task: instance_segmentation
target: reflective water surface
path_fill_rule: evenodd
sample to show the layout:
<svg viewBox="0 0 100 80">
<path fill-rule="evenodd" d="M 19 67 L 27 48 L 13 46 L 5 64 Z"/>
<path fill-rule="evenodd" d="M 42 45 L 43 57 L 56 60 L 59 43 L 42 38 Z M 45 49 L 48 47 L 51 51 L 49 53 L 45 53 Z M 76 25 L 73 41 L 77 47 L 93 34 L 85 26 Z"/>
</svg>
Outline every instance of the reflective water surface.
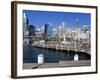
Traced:
<svg viewBox="0 0 100 80">
<path fill-rule="evenodd" d="M 59 62 L 61 60 L 74 60 L 74 55 L 77 54 L 73 51 L 68 51 L 70 52 L 66 51 L 59 51 L 47 49 L 39 48 L 32 47 L 32 45 L 30 44 L 23 44 L 23 62 L 26 63 L 37 63 L 37 59 L 39 54 L 43 54 L 44 56 L 44 63 L 52 63 Z M 90 58 L 91 58 L 89 54 L 83 52 L 79 53 L 81 52 L 76 53 L 79 55 L 79 60 L 90 60 Z"/>
</svg>

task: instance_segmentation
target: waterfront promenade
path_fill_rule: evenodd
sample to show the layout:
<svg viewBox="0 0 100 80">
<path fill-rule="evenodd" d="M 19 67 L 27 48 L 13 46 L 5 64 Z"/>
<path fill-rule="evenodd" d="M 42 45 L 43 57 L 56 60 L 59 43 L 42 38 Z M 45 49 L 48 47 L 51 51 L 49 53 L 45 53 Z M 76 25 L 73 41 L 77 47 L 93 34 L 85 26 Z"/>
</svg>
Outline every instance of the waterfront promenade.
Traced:
<svg viewBox="0 0 100 80">
<path fill-rule="evenodd" d="M 86 66 L 90 66 L 91 65 L 91 61 L 89 60 L 81 60 L 79 61 L 59 61 L 59 63 L 45 63 L 41 64 L 35 63 L 24 63 L 23 65 L 23 69 L 31 69 L 44 68 L 54 68 L 67 67 L 75 67 Z"/>
</svg>

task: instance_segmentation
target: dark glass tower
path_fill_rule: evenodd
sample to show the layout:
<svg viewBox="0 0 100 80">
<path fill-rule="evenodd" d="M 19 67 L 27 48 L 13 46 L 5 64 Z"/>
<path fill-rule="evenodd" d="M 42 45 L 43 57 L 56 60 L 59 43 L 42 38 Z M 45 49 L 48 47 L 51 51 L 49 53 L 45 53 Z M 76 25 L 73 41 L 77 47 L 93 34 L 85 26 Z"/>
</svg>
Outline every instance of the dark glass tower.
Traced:
<svg viewBox="0 0 100 80">
<path fill-rule="evenodd" d="M 45 24 L 44 29 L 44 33 L 47 37 L 47 32 L 49 24 Z"/>
<path fill-rule="evenodd" d="M 35 36 L 35 26 L 31 25 L 29 25 L 29 36 Z M 29 37 L 29 42 L 30 44 L 33 43 L 32 37 Z"/>
<path fill-rule="evenodd" d="M 29 36 L 35 36 L 35 26 L 31 25 L 29 27 Z"/>
<path fill-rule="evenodd" d="M 26 21 L 27 29 L 29 28 L 29 21 L 28 17 Z"/>
</svg>

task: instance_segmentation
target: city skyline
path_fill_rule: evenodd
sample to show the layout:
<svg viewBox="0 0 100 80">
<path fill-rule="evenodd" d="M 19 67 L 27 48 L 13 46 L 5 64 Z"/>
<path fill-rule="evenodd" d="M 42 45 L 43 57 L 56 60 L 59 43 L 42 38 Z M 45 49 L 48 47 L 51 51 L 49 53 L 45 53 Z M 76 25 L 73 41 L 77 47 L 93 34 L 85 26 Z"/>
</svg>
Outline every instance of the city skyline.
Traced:
<svg viewBox="0 0 100 80">
<path fill-rule="evenodd" d="M 77 18 L 79 21 L 78 28 L 82 28 L 84 24 L 85 26 L 86 24 L 89 28 L 91 24 L 91 23 L 90 19 L 91 21 L 91 15 L 87 13 L 81 13 L 67 12 L 59 12 L 45 11 L 39 11 L 27 10 L 23 10 L 23 14 L 24 12 L 26 16 L 29 20 L 29 24 L 35 26 L 38 30 L 38 28 L 42 28 L 44 25 L 49 23 L 50 25 L 51 23 L 51 28 L 58 28 L 60 26 L 62 22 L 65 22 L 66 26 L 67 29 L 67 27 L 70 28 L 77 28 Z"/>
<path fill-rule="evenodd" d="M 90 43 L 91 37 L 91 32 L 89 28 L 90 28 L 90 18 L 91 18 L 90 14 L 77 13 L 61 12 L 56 12 L 38 11 L 24 11 L 23 14 L 23 35 L 24 33 L 23 40 L 23 52 L 25 57 L 23 57 L 23 61 L 26 65 L 26 63 L 31 63 L 40 64 L 38 65 L 45 63 L 49 64 L 47 63 L 59 64 L 63 61 L 66 62 L 70 60 L 71 61 L 79 61 L 83 60 L 88 61 L 90 62 L 88 64 L 84 64 L 84 66 L 90 66 L 91 56 L 91 41 Z M 38 68 L 35 66 L 32 69 Z M 29 51 L 27 53 L 27 46 Z M 28 56 L 26 55 L 31 54 Z M 68 54 L 69 56 L 65 55 Z M 69 24 L 67 23 L 68 21 L 69 23 Z M 33 57 L 30 56 L 35 56 Z M 33 58 L 34 58 L 34 62 L 33 59 Z M 62 57 L 59 57 L 60 56 Z"/>
</svg>

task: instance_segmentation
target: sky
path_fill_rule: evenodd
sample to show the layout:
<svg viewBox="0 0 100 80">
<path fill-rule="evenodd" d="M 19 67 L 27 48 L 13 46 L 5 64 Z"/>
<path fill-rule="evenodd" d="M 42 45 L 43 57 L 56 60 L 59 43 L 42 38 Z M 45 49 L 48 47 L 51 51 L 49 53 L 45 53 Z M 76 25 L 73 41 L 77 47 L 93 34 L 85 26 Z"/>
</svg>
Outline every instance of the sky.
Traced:
<svg viewBox="0 0 100 80">
<path fill-rule="evenodd" d="M 66 23 L 66 27 L 72 28 L 76 28 L 77 26 L 76 20 L 78 19 L 79 20 L 79 24 L 78 27 L 81 28 L 82 28 L 83 25 L 89 25 L 90 27 L 91 23 L 91 20 L 90 22 L 91 18 L 91 14 L 87 13 L 82 13 L 68 12 L 60 12 L 46 11 L 41 11 L 27 10 L 23 10 L 23 13 L 25 13 L 27 18 L 29 19 L 29 24 L 35 26 L 36 28 L 40 28 L 44 25 L 48 23 L 50 23 L 52 27 L 56 28 L 60 27 L 58 26 L 61 25 L 62 22 L 65 22 Z"/>
</svg>

